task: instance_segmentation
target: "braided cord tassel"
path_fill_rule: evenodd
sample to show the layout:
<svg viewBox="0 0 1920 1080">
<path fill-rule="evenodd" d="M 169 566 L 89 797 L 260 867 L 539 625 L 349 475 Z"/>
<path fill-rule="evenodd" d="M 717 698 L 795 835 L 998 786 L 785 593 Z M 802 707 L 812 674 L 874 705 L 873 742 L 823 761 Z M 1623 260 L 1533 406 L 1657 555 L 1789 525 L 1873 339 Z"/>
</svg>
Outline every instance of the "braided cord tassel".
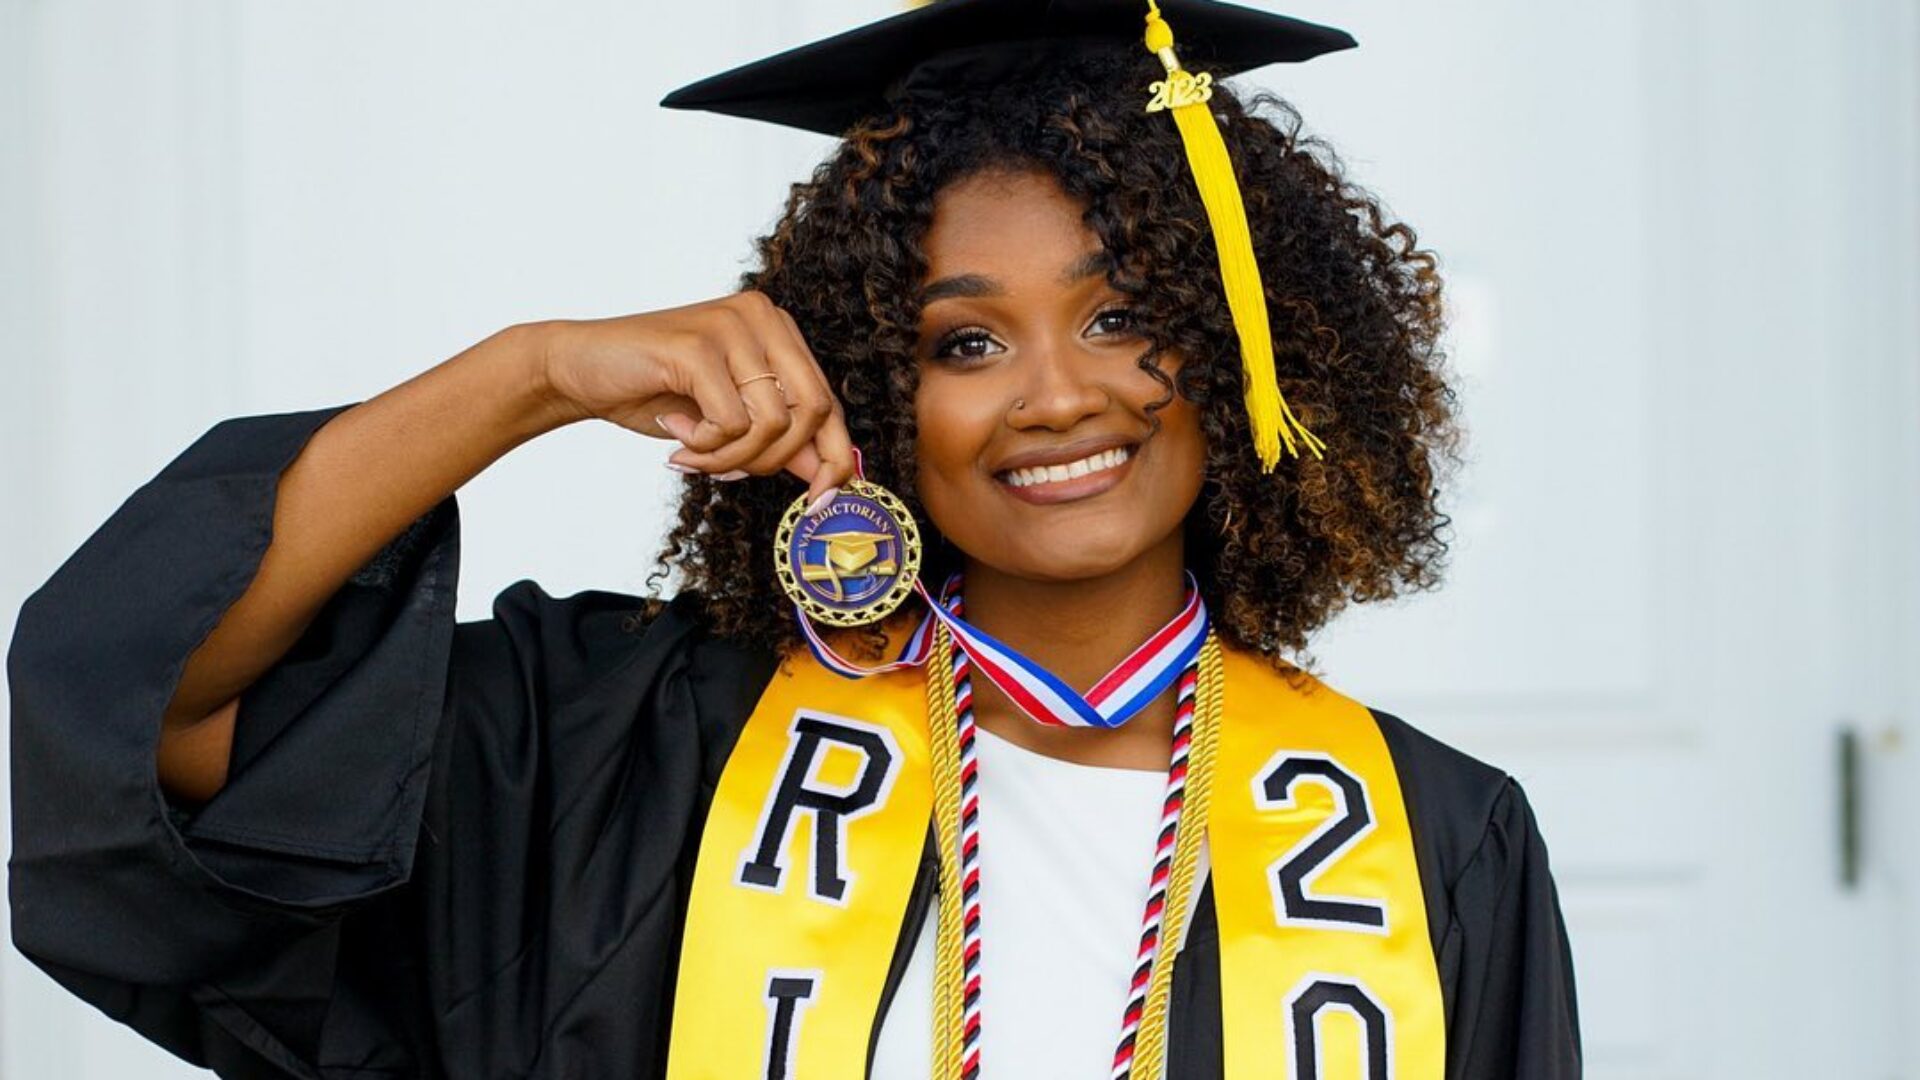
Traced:
<svg viewBox="0 0 1920 1080">
<path fill-rule="evenodd" d="M 962 903 L 960 873 L 960 778 L 957 709 L 954 690 L 952 638 L 944 624 L 935 626 L 932 658 L 926 666 L 935 818 L 939 856 L 939 899 L 936 931 L 932 1078 L 936 1080 L 958 1080 L 961 1074 L 963 992 L 962 987 Z"/>
<path fill-rule="evenodd" d="M 1133 1074 L 1141 1026 L 1144 1021 L 1153 975 L 1165 954 L 1168 902 L 1173 869 L 1185 830 L 1182 825 L 1192 744 L 1199 665 L 1197 652 L 1179 674 L 1176 686 L 1176 709 L 1160 826 L 1157 835 L 1141 929 L 1136 945 L 1136 958 L 1110 1074 L 1111 1080 L 1128 1080 Z"/>
<path fill-rule="evenodd" d="M 955 707 L 954 724 L 957 738 L 959 787 L 959 834 L 961 881 L 962 933 L 961 999 L 962 1023 L 960 1062 L 962 1080 L 977 1080 L 980 1072 L 981 1024 L 982 1020 L 980 850 L 977 732 L 973 709 L 970 657 L 964 649 L 955 650 L 952 667 Z M 952 609 L 956 615 L 961 613 L 962 603 L 957 597 Z"/>
<path fill-rule="evenodd" d="M 1208 633 L 1199 655 L 1200 668 L 1183 807 L 1163 920 L 1163 961 L 1155 964 L 1150 977 L 1145 1011 L 1134 1044 L 1130 1076 L 1146 1080 L 1159 1080 L 1163 1074 L 1167 1044 L 1168 1015 L 1173 972 L 1197 874 L 1198 857 L 1207 833 L 1208 811 L 1221 716 L 1224 704 L 1222 650 L 1214 633 Z"/>
</svg>

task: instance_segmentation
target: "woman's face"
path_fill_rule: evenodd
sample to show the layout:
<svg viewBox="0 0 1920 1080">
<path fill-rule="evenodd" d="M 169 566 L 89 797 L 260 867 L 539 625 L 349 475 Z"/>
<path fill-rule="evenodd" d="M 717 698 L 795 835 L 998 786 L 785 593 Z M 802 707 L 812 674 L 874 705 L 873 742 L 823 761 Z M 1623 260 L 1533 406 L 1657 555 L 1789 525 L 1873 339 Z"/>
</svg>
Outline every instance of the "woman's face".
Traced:
<svg viewBox="0 0 1920 1080">
<path fill-rule="evenodd" d="M 1147 407 L 1167 396 L 1166 387 L 1136 364 L 1149 342 L 1135 331 L 1123 296 L 1106 281 L 1101 241 L 1081 220 L 1083 209 L 1049 174 L 1036 171 L 976 174 L 942 189 L 924 245 L 930 263 L 917 352 L 920 377 L 916 398 L 918 493 L 935 526 L 969 558 L 1015 577 L 1054 581 L 1082 579 L 1113 572 L 1160 545 L 1181 543 L 1181 524 L 1200 491 L 1206 449 L 1196 406 L 1178 395 L 1156 411 L 1161 427 L 1155 432 Z M 1178 360 L 1163 354 L 1161 369 L 1172 375 Z"/>
</svg>

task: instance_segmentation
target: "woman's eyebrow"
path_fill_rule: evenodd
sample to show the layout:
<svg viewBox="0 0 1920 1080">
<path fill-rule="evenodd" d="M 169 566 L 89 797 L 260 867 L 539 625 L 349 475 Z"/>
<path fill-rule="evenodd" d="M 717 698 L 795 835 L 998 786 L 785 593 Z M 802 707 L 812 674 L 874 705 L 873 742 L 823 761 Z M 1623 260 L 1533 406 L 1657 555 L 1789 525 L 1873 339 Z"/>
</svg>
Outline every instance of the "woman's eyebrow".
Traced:
<svg viewBox="0 0 1920 1080">
<path fill-rule="evenodd" d="M 957 297 L 1000 296 L 1004 291 L 996 279 L 980 274 L 967 273 L 942 278 L 930 283 L 923 291 L 921 304 L 930 304 L 938 300 Z M 1105 249 L 1097 249 L 1082 256 L 1063 271 L 1058 280 L 1063 285 L 1072 285 L 1089 277 L 1107 272 L 1112 266 L 1111 257 Z"/>
</svg>

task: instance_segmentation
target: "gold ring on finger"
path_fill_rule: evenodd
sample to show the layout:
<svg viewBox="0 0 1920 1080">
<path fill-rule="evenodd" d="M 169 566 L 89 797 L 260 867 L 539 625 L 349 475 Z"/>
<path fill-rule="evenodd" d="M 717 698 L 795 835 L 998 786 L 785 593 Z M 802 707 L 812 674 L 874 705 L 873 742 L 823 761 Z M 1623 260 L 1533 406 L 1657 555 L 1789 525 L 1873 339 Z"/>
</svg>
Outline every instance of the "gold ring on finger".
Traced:
<svg viewBox="0 0 1920 1080">
<path fill-rule="evenodd" d="M 774 379 L 774 388 L 785 398 L 784 389 L 776 373 L 769 371 L 750 376 L 744 379 L 736 380 L 736 386 L 742 386 L 761 379 Z"/>
</svg>

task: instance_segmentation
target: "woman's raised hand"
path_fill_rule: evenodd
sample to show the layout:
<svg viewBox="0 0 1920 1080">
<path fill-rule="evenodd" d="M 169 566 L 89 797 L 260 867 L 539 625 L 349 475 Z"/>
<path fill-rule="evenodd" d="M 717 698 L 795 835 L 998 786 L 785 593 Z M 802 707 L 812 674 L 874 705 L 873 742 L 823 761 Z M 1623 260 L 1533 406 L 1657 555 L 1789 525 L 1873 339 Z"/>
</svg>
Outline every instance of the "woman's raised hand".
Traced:
<svg viewBox="0 0 1920 1080">
<path fill-rule="evenodd" d="M 841 409 L 792 319 L 757 291 L 675 309 L 592 321 L 552 320 L 511 325 L 432 368 L 320 423 L 282 474 L 274 496 L 272 539 L 251 582 L 189 657 L 163 715 L 155 765 L 162 786 L 176 797 L 200 803 L 226 784 L 239 695 L 291 650 L 342 585 L 401 532 L 511 450 L 570 422 L 597 416 L 656 438 L 670 435 L 685 444 L 671 455 L 675 466 L 730 478 L 788 470 L 807 481 L 815 499 L 847 481 L 855 466 Z"/>
<path fill-rule="evenodd" d="M 853 450 L 840 405 L 793 319 L 761 292 L 751 290 L 682 307 L 596 320 L 555 320 L 542 324 L 544 380 L 566 405 L 582 415 L 604 419 L 649 436 L 674 438 L 684 445 L 669 457 L 669 467 L 731 479 L 788 470 L 807 482 L 811 499 L 843 484 L 854 472 Z"/>
</svg>

